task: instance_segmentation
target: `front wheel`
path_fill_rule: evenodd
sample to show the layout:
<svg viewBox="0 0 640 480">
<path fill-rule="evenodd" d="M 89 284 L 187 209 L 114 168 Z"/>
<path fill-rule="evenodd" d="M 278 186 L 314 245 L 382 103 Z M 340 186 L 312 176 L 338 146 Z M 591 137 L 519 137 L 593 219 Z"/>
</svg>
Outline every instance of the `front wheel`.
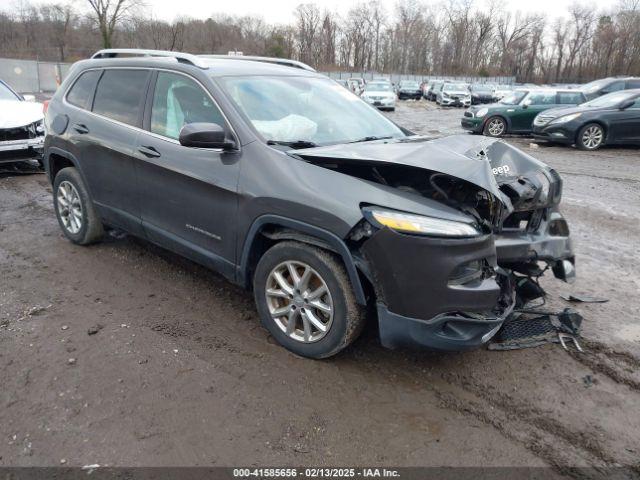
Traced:
<svg viewBox="0 0 640 480">
<path fill-rule="evenodd" d="M 578 134 L 576 144 L 578 148 L 582 150 L 592 151 L 601 147 L 604 143 L 605 136 L 603 127 L 595 123 L 590 123 L 581 128 Z"/>
<path fill-rule="evenodd" d="M 319 359 L 335 355 L 356 339 L 364 325 L 364 310 L 356 301 L 347 273 L 338 258 L 328 252 L 303 243 L 286 241 L 271 247 L 262 257 L 257 266 L 253 283 L 255 301 L 262 323 L 279 343 L 292 352 L 302 356 Z"/>
<path fill-rule="evenodd" d="M 500 117 L 492 117 L 487 120 L 483 132 L 484 135 L 494 137 L 500 137 L 506 133 L 507 128 L 506 123 L 504 119 Z"/>
</svg>

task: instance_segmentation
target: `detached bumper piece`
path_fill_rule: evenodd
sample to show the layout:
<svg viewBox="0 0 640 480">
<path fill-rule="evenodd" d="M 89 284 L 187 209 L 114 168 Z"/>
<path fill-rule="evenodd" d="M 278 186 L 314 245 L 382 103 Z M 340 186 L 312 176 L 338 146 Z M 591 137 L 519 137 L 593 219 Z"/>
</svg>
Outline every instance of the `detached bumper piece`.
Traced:
<svg viewBox="0 0 640 480">
<path fill-rule="evenodd" d="M 491 236 L 463 239 L 444 239 L 400 234 L 387 228 L 379 231 L 363 245 L 362 250 L 371 269 L 378 300 L 377 308 L 381 343 L 386 347 L 392 348 L 413 346 L 445 351 L 458 351 L 476 348 L 489 341 L 498 330 L 513 307 L 513 287 L 509 276 L 503 273 L 497 274 L 495 247 Z"/>
</svg>

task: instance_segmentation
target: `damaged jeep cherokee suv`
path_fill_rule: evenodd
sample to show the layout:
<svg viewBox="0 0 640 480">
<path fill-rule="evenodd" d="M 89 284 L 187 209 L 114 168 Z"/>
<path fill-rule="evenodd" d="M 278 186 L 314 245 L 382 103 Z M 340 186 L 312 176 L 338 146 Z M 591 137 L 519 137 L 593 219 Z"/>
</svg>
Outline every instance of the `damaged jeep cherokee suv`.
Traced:
<svg viewBox="0 0 640 480">
<path fill-rule="evenodd" d="M 495 334 L 515 306 L 523 305 L 543 294 L 536 279 L 549 267 L 564 280 L 573 275 L 573 257 L 567 225 L 558 211 L 562 183 L 555 171 L 505 143 L 465 136 L 429 139 L 402 129 L 353 94 L 303 64 L 280 59 L 201 56 L 159 51 L 106 50 L 76 64 L 50 104 L 46 119 L 45 166 L 53 186 L 55 211 L 64 234 L 78 245 L 98 241 L 106 228 L 119 228 L 210 267 L 236 283 L 253 290 L 261 321 L 278 342 L 297 354 L 315 358 L 330 357 L 351 343 L 364 327 L 368 305 L 376 309 L 381 341 L 387 347 L 415 345 L 442 350 L 461 350 L 482 346 Z"/>
</svg>

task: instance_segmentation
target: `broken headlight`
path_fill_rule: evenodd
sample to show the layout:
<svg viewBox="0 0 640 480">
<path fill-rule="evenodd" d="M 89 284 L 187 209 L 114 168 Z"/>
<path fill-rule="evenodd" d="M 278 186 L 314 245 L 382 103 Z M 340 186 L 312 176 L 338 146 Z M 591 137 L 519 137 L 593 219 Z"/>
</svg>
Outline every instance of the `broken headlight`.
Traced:
<svg viewBox="0 0 640 480">
<path fill-rule="evenodd" d="M 431 217 L 413 214 L 390 210 L 368 207 L 363 209 L 363 214 L 368 221 L 378 228 L 387 227 L 398 232 L 425 235 L 439 237 L 461 238 L 478 236 L 482 234 L 480 230 L 471 224 Z"/>
</svg>

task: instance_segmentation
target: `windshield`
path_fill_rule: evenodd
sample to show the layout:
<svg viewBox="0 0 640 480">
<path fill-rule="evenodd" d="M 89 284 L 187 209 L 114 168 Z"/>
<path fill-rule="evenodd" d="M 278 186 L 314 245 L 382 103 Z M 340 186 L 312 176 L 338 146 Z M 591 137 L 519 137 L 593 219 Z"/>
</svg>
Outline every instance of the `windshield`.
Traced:
<svg viewBox="0 0 640 480">
<path fill-rule="evenodd" d="M 389 137 L 398 138 L 406 136 L 396 125 L 359 98 L 328 79 L 313 77 L 272 76 L 252 76 L 248 77 L 227 77 L 220 79 L 224 89 L 237 106 L 248 118 L 257 131 L 268 141 L 285 142 L 311 142 L 317 145 L 337 144 L 361 140 L 366 137 Z"/>
<path fill-rule="evenodd" d="M 466 84 L 445 84 L 443 88 L 443 91 L 467 91 L 468 89 L 468 85 Z"/>
<path fill-rule="evenodd" d="M 514 92 L 507 95 L 501 100 L 500 99 L 500 103 L 508 105 L 515 105 L 519 104 L 522 99 L 527 95 L 527 91 L 514 91 Z"/>
<path fill-rule="evenodd" d="M 607 85 L 611 82 L 611 79 L 601 79 L 599 80 L 593 81 L 584 85 L 580 88 L 583 91 L 587 93 L 593 93 L 599 90 Z"/>
<path fill-rule="evenodd" d="M 1 82 L 0 83 L 0 100 L 14 100 L 14 101 L 19 99 L 6 85 Z"/>
<path fill-rule="evenodd" d="M 392 88 L 391 84 L 385 83 L 370 83 L 365 87 L 365 91 L 390 91 L 393 89 Z"/>
<path fill-rule="evenodd" d="M 400 88 L 411 89 L 419 89 L 419 84 L 416 82 L 401 82 L 400 84 Z"/>
<path fill-rule="evenodd" d="M 471 90 L 474 92 L 485 92 L 490 93 L 494 91 L 495 87 L 492 85 L 485 85 L 482 84 L 478 85 L 472 85 Z"/>
<path fill-rule="evenodd" d="M 636 94 L 623 91 L 612 93 L 602 96 L 583 104 L 583 106 L 590 107 L 615 107 L 623 101 L 634 96 Z"/>
</svg>

